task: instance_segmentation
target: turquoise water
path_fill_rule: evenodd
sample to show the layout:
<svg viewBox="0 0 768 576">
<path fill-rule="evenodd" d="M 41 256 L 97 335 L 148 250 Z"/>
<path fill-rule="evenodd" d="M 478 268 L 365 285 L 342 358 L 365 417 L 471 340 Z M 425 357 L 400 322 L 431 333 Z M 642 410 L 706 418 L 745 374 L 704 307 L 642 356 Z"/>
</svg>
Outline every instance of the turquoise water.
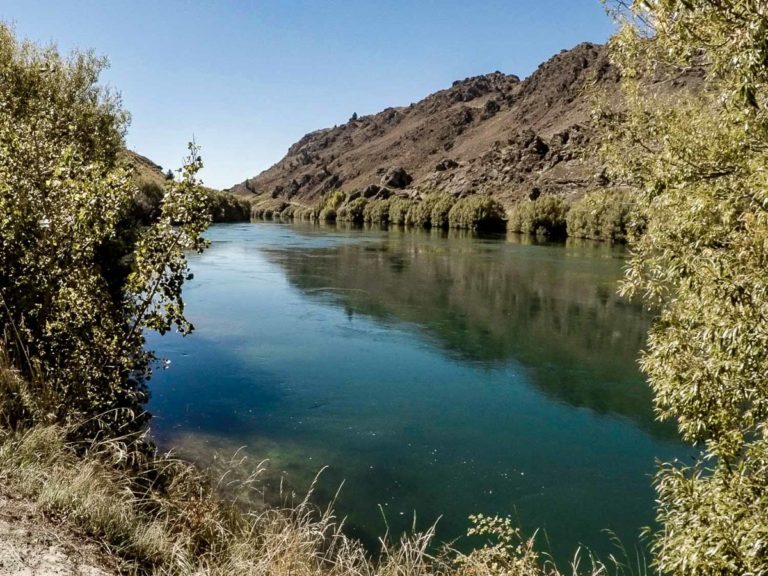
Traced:
<svg viewBox="0 0 768 576">
<path fill-rule="evenodd" d="M 625 261 L 622 249 L 593 243 L 540 245 L 515 236 L 491 238 L 421 231 L 339 229 L 264 223 L 217 225 L 208 232 L 213 245 L 204 255 L 190 258 L 195 278 L 185 288 L 186 311 L 198 330 L 190 337 L 152 338 L 150 344 L 172 363 L 151 381 L 153 430 L 159 440 L 206 461 L 214 451 L 246 447 L 253 459 L 269 458 L 272 472 L 301 494 L 324 465 L 316 499 L 329 502 L 343 482 L 336 510 L 347 517 L 348 530 L 372 546 L 387 527 L 395 534 L 414 524 L 423 529 L 438 520 L 438 537 L 450 541 L 465 534 L 469 513 L 509 514 L 529 532 L 540 528 L 540 546 L 564 561 L 581 542 L 603 553 L 612 551 L 605 529 L 614 531 L 629 547 L 635 545 L 641 527 L 653 523 L 652 475 L 656 458 L 671 459 L 684 453 L 671 428 L 654 422 L 649 391 L 635 364 L 652 316 L 617 296 L 615 289 Z M 465 547 L 472 543 L 462 538 L 455 545 Z"/>
</svg>

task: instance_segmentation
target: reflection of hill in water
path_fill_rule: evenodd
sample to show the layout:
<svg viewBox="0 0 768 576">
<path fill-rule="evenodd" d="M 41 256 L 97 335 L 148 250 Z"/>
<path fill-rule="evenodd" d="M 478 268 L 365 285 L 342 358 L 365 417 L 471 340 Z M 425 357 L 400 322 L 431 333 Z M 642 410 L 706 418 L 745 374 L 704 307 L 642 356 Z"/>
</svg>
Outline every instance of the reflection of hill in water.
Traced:
<svg viewBox="0 0 768 576">
<path fill-rule="evenodd" d="M 565 402 L 600 412 L 624 415 L 658 435 L 669 435 L 672 430 L 653 421 L 650 391 L 637 369 L 637 358 L 652 316 L 617 296 L 615 288 L 623 266 L 621 249 L 593 243 L 558 245 L 525 245 L 520 238 L 481 240 L 469 235 L 392 230 L 378 243 L 352 244 L 313 250 L 270 250 L 269 258 L 284 268 L 290 281 L 306 293 L 319 294 L 347 310 L 349 314 L 362 314 L 384 321 L 396 321 L 414 324 L 448 353 L 463 362 L 492 365 L 513 360 L 525 365 L 537 386 Z"/>
</svg>

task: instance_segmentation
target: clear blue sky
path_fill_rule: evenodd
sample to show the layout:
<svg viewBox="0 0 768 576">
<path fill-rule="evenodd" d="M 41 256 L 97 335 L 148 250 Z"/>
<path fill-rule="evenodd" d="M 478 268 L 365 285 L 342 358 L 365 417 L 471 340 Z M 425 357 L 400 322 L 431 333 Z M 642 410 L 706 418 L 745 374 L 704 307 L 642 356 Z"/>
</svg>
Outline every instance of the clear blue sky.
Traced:
<svg viewBox="0 0 768 576">
<path fill-rule="evenodd" d="M 614 29 L 599 0 L 347 0 L 198 0 L 0 0 L 0 19 L 13 23 L 19 35 L 43 43 L 55 42 L 60 49 L 91 48 L 110 59 L 111 68 L 102 79 L 119 90 L 133 118 L 128 135 L 128 145 L 166 168 L 177 167 L 192 135 L 203 148 L 205 184 L 226 188 L 260 172 L 281 158 L 292 143 L 309 131 L 345 122 L 354 111 L 361 115 L 413 102 L 460 79 L 497 70 L 525 77 L 556 52 L 584 41 L 604 42 Z"/>
</svg>

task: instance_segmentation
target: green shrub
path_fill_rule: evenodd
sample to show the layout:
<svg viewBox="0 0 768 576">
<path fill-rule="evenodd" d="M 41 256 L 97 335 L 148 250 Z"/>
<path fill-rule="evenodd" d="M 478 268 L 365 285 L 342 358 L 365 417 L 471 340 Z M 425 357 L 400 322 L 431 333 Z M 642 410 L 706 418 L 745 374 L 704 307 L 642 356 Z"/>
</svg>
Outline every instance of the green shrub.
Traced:
<svg viewBox="0 0 768 576">
<path fill-rule="evenodd" d="M 249 221 L 251 217 L 251 206 L 249 202 L 230 193 L 222 192 L 214 190 L 208 190 L 208 197 L 211 208 L 211 216 L 213 222 L 236 222 Z"/>
<path fill-rule="evenodd" d="M 564 236 L 566 232 L 566 217 L 568 210 L 568 205 L 561 196 L 548 195 L 539 197 L 535 200 L 525 200 L 516 204 L 508 213 L 508 231 L 552 237 Z"/>
<path fill-rule="evenodd" d="M 390 199 L 389 212 L 389 220 L 390 224 L 403 225 L 407 224 L 407 214 L 414 202 L 408 198 L 395 197 L 395 198 Z"/>
<path fill-rule="evenodd" d="M 139 222 L 134 214 L 138 192 L 131 168 L 122 160 L 127 114 L 121 109 L 119 98 L 95 83 L 106 62 L 84 52 L 64 58 L 52 48 L 40 49 L 28 43 L 17 42 L 10 28 L 0 23 L 0 271 L 1 304 L 0 335 L 9 336 L 9 359 L 27 381 L 45 381 L 44 392 L 20 398 L 20 408 L 7 423 L 21 426 L 38 422 L 84 423 L 76 433 L 85 436 L 142 424 L 147 379 L 153 357 L 144 347 L 146 331 L 168 332 L 173 326 L 186 333 L 193 327 L 184 319 L 181 287 L 189 273 L 184 252 L 205 248 L 201 235 L 210 220 L 209 198 L 195 180 L 202 163 L 193 145 L 179 180 L 164 181 L 163 200 L 148 222 Z"/>
<path fill-rule="evenodd" d="M 341 190 L 334 190 L 329 193 L 323 200 L 321 205 L 321 209 L 331 209 L 336 210 L 343 204 L 346 199 L 346 194 Z"/>
<path fill-rule="evenodd" d="M 318 219 L 319 213 L 318 209 L 316 208 L 304 206 L 296 206 L 292 212 L 292 217 L 294 221 L 315 221 Z"/>
<path fill-rule="evenodd" d="M 368 201 L 364 209 L 364 220 L 366 223 L 379 224 L 387 224 L 389 221 L 389 215 L 390 201 L 387 199 L 376 199 Z"/>
<path fill-rule="evenodd" d="M 318 217 L 321 222 L 335 222 L 337 218 L 337 209 L 330 207 L 326 207 L 321 210 Z"/>
<path fill-rule="evenodd" d="M 410 226 L 427 228 L 431 226 L 432 210 L 438 200 L 437 195 L 430 194 L 425 196 L 421 199 L 413 202 L 406 214 L 406 224 Z"/>
<path fill-rule="evenodd" d="M 573 203 L 567 215 L 567 236 L 610 241 L 622 241 L 626 240 L 630 224 L 633 203 L 631 193 L 612 190 L 599 190 L 587 194 L 579 200 Z"/>
<path fill-rule="evenodd" d="M 505 212 L 500 203 L 488 196 L 472 195 L 458 200 L 451 209 L 448 217 L 450 228 L 480 230 L 503 230 L 505 223 Z"/>
<path fill-rule="evenodd" d="M 430 223 L 432 228 L 445 229 L 449 227 L 449 213 L 456 201 L 454 197 L 448 194 L 440 193 L 435 195 L 434 199 L 432 203 L 432 208 L 430 214 Z"/>
<path fill-rule="evenodd" d="M 341 206 L 337 211 L 337 221 L 342 221 L 360 224 L 364 222 L 364 211 L 367 204 L 367 200 L 363 198 L 357 198 L 350 202 Z"/>
</svg>

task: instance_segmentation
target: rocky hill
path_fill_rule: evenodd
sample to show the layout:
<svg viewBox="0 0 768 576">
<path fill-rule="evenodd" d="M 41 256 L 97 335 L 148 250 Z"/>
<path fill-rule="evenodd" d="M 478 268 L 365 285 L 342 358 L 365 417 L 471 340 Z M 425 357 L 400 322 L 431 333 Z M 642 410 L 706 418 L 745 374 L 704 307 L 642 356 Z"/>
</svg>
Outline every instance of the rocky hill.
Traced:
<svg viewBox="0 0 768 576">
<path fill-rule="evenodd" d="M 590 142 L 589 122 L 593 87 L 615 85 L 619 78 L 607 59 L 605 47 L 585 43 L 552 57 L 525 80 L 498 72 L 454 82 L 452 86 L 407 107 L 389 108 L 377 114 L 351 118 L 346 124 L 309 133 L 292 146 L 282 160 L 257 176 L 234 186 L 230 191 L 249 199 L 273 198 L 311 206 L 330 191 L 340 189 L 348 193 L 359 192 L 367 197 L 393 193 L 415 196 L 434 189 L 461 196 L 477 193 L 489 193 L 505 204 L 544 193 L 574 195 L 604 183 L 600 170 L 582 154 Z"/>
</svg>

